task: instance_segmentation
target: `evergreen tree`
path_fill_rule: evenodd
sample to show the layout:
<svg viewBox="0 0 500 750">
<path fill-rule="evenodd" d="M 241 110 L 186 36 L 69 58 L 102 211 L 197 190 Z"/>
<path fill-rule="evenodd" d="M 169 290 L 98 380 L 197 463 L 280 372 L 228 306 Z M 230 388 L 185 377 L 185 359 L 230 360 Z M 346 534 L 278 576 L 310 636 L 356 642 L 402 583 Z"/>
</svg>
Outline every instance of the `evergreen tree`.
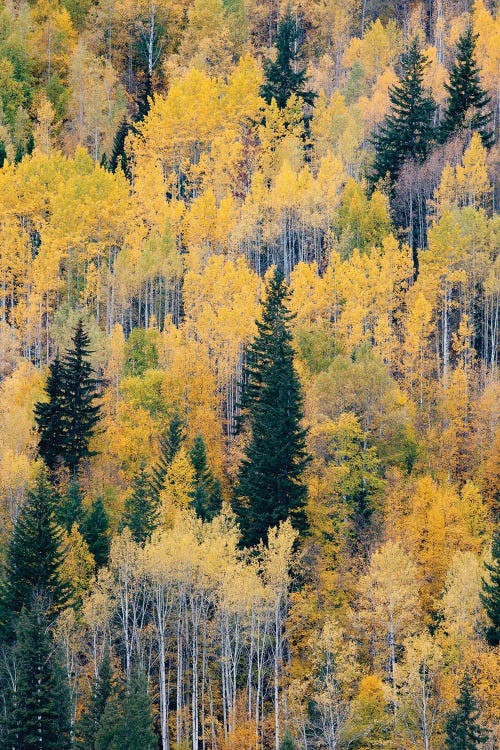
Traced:
<svg viewBox="0 0 500 750">
<path fill-rule="evenodd" d="M 456 708 L 449 716 L 446 723 L 446 745 L 449 750 L 477 750 L 486 742 L 487 734 L 479 723 L 479 712 L 471 679 L 468 673 L 465 673 L 460 686 L 460 694 L 456 703 Z"/>
<path fill-rule="evenodd" d="M 180 448 L 184 434 L 184 427 L 183 422 L 178 415 L 174 415 L 169 424 L 167 434 L 160 439 L 160 445 L 161 453 L 159 463 L 152 469 L 151 486 L 158 496 L 164 488 L 164 483 L 167 472 L 172 460 Z"/>
<path fill-rule="evenodd" d="M 293 741 L 292 737 L 289 731 L 287 730 L 284 735 L 280 746 L 282 750 L 295 750 L 295 745 Z"/>
<path fill-rule="evenodd" d="M 490 622 L 490 625 L 486 633 L 487 641 L 493 646 L 500 644 L 500 527 L 493 536 L 492 549 L 492 555 L 493 559 L 491 564 L 485 564 L 490 574 L 489 581 L 482 579 L 482 591 L 481 598 Z"/>
<path fill-rule="evenodd" d="M 305 430 L 301 429 L 302 401 L 299 380 L 294 368 L 289 323 L 292 317 L 285 304 L 289 293 L 281 271 L 276 270 L 268 282 L 262 320 L 257 322 L 258 333 L 247 354 L 242 395 L 242 416 L 239 423 L 251 429 L 251 438 L 240 468 L 234 508 L 239 520 L 244 546 L 253 546 L 266 537 L 268 528 L 290 517 L 294 527 L 303 532 L 307 529 L 304 508 L 306 489 L 300 480 L 308 459 L 305 447 Z"/>
<path fill-rule="evenodd" d="M 121 123 L 114 137 L 113 143 L 113 147 L 108 167 L 109 171 L 114 173 L 120 167 L 127 179 L 131 179 L 129 164 L 125 149 L 125 141 L 131 129 L 130 124 L 125 117 Z"/>
<path fill-rule="evenodd" d="M 93 503 L 88 513 L 81 526 L 80 532 L 87 543 L 98 568 L 107 564 L 109 557 L 110 548 L 109 525 L 109 519 L 102 498 L 98 497 Z"/>
<path fill-rule="evenodd" d="M 72 347 L 66 352 L 63 362 L 63 371 L 62 380 L 65 432 L 64 459 L 66 464 L 75 475 L 82 459 L 91 455 L 88 446 L 99 420 L 101 406 L 95 402 L 99 396 L 99 385 L 89 361 L 90 352 L 89 347 L 89 337 L 83 326 L 83 321 L 80 319 L 72 339 Z"/>
<path fill-rule="evenodd" d="M 49 612 L 56 611 L 68 600 L 69 595 L 68 586 L 61 580 L 60 571 L 62 559 L 60 530 L 54 519 L 52 489 L 47 480 L 46 474 L 42 471 L 38 478 L 36 488 L 30 495 L 17 520 L 7 554 L 7 562 L 0 600 L 0 610 L 1 626 L 9 633 L 13 616 L 20 613 L 24 606 L 29 609 L 36 597 L 43 599 Z"/>
<path fill-rule="evenodd" d="M 38 402 L 34 409 L 35 419 L 40 437 L 39 444 L 39 453 L 48 468 L 53 471 L 62 460 L 65 448 L 65 431 L 63 385 L 63 367 L 57 355 L 50 366 L 46 387 L 48 402 Z"/>
<path fill-rule="evenodd" d="M 0 141 L 0 170 L 3 166 L 7 159 L 7 154 L 5 146 L 5 143 L 2 141 Z"/>
<path fill-rule="evenodd" d="M 45 604 L 35 599 L 29 608 L 23 608 L 17 625 L 14 658 L 16 679 L 7 696 L 8 708 L 4 733 L 4 747 L 13 750 L 65 750 L 70 747 L 69 692 L 66 680 L 59 658 L 59 653 L 49 634 L 48 625 L 44 613 Z"/>
<path fill-rule="evenodd" d="M 295 95 L 303 100 L 306 104 L 313 105 L 316 94 L 304 88 L 307 82 L 305 68 L 301 63 L 302 59 L 299 28 L 289 8 L 279 23 L 275 45 L 276 49 L 276 57 L 275 61 L 268 59 L 264 61 L 264 67 L 265 81 L 260 90 L 260 94 L 269 105 L 273 98 L 280 109 L 285 107 L 291 95 Z"/>
<path fill-rule="evenodd" d="M 84 711 L 77 725 L 76 730 L 77 744 L 84 750 L 95 750 L 96 746 L 96 739 L 107 704 L 113 690 L 113 685 L 111 664 L 109 651 L 106 650 L 101 661 L 96 679 L 95 678 L 89 705 Z"/>
<path fill-rule="evenodd" d="M 375 159 L 371 180 L 373 184 L 389 175 L 391 182 L 395 182 L 404 162 L 408 160 L 423 162 L 429 153 L 434 137 L 433 119 L 436 106 L 431 97 L 426 94 L 423 84 L 424 70 L 428 63 L 426 58 L 421 52 L 417 41 L 415 40 L 408 51 L 401 58 L 401 72 L 398 83 L 390 89 L 389 95 L 391 106 L 390 111 L 377 134 L 372 139 L 375 150 Z"/>
<path fill-rule="evenodd" d="M 194 441 L 193 446 L 190 452 L 190 458 L 195 471 L 196 483 L 192 504 L 198 516 L 204 521 L 209 521 L 213 519 L 221 509 L 222 501 L 220 483 L 214 479 L 207 463 L 206 451 L 205 444 L 201 436 L 197 436 Z"/>
<path fill-rule="evenodd" d="M 147 679 L 143 672 L 137 672 L 129 681 L 125 690 L 108 700 L 96 738 L 96 750 L 156 750 L 157 741 L 153 728 L 153 720 L 151 703 L 148 694 Z"/>
<path fill-rule="evenodd" d="M 439 131 L 439 136 L 442 144 L 453 135 L 465 129 L 479 132 L 484 146 L 488 148 L 492 146 L 494 139 L 493 133 L 490 128 L 492 113 L 486 110 L 490 102 L 490 98 L 481 86 L 480 75 L 475 56 L 475 49 L 478 36 L 474 34 L 470 26 L 458 40 L 456 60 L 450 73 L 449 83 L 444 84 L 449 96 L 447 105 Z"/>
<path fill-rule="evenodd" d="M 55 514 L 58 522 L 69 534 L 75 522 L 79 527 L 84 518 L 84 513 L 82 503 L 82 498 L 80 484 L 77 478 L 73 478 L 70 482 L 67 492 L 61 498 L 55 507 Z"/>
<path fill-rule="evenodd" d="M 144 464 L 141 464 L 140 469 L 133 482 L 132 492 L 125 502 L 125 510 L 122 522 L 123 526 L 128 526 L 132 532 L 132 537 L 136 543 L 143 544 L 150 538 L 157 525 L 158 509 L 157 496 L 151 486 L 150 479 Z"/>
</svg>

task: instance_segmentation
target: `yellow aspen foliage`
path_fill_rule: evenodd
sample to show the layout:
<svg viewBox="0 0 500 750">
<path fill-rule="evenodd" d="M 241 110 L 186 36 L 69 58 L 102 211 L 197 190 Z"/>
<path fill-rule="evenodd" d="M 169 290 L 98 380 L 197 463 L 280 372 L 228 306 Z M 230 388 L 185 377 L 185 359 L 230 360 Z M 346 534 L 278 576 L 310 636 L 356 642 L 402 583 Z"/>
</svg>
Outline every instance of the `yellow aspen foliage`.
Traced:
<svg viewBox="0 0 500 750">
<path fill-rule="evenodd" d="M 368 85 L 372 85 L 383 71 L 397 59 L 401 46 L 401 34 L 396 23 L 391 20 L 384 26 L 378 18 L 367 29 L 361 39 L 357 37 L 352 38 L 350 44 L 343 57 L 343 66 L 351 69 L 356 62 L 361 68 Z"/>
<path fill-rule="evenodd" d="M 61 570 L 63 579 L 68 583 L 71 592 L 73 606 L 81 607 L 82 600 L 93 584 L 95 568 L 95 561 L 86 542 L 79 531 L 77 524 L 74 524 L 69 533 L 64 531 L 61 541 L 61 545 L 64 555 Z"/>
<path fill-rule="evenodd" d="M 194 493 L 196 476 L 195 471 L 189 456 L 185 448 L 182 445 L 178 452 L 174 457 L 167 471 L 164 482 L 164 488 L 161 493 L 161 505 L 162 523 L 169 527 L 173 525 L 178 511 L 183 511 L 188 510 L 192 501 Z"/>
<path fill-rule="evenodd" d="M 465 658 L 471 639 L 476 639 L 480 636 L 481 628 L 484 624 L 484 617 L 480 598 L 481 586 L 481 569 L 480 562 L 474 553 L 457 551 L 453 556 L 445 581 L 441 607 L 443 617 L 440 627 L 448 640 L 447 651 L 454 653 L 455 658 L 459 660 Z"/>
</svg>

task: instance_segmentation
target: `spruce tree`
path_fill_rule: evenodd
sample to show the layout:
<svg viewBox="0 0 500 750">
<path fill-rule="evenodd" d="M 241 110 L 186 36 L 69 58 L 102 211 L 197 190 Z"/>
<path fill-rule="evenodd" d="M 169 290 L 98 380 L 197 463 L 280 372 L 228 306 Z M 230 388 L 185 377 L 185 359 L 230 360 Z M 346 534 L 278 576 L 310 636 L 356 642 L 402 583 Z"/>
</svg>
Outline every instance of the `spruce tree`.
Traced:
<svg viewBox="0 0 500 750">
<path fill-rule="evenodd" d="M 487 735 L 479 721 L 479 712 L 470 675 L 466 672 L 460 685 L 460 694 L 456 702 L 456 708 L 448 717 L 445 728 L 446 736 L 446 745 L 449 750 L 478 750 L 486 741 Z"/>
<path fill-rule="evenodd" d="M 153 728 L 153 719 L 151 703 L 148 694 L 147 679 L 143 672 L 137 672 L 130 679 L 125 689 L 108 700 L 96 738 L 96 750 L 156 750 L 157 740 Z"/>
<path fill-rule="evenodd" d="M 280 746 L 282 750 L 295 750 L 295 745 L 293 741 L 292 737 L 289 731 L 287 730 L 284 735 Z"/>
<path fill-rule="evenodd" d="M 72 347 L 67 350 L 63 362 L 63 371 L 62 382 L 64 405 L 64 417 L 66 433 L 65 437 L 64 456 L 65 463 L 75 475 L 82 460 L 92 455 L 88 448 L 90 439 L 94 433 L 100 417 L 100 405 L 96 403 L 99 397 L 99 385 L 89 360 L 91 352 L 89 348 L 89 337 L 83 326 L 83 322 L 80 318 L 72 340 Z"/>
<path fill-rule="evenodd" d="M 63 366 L 57 355 L 50 366 L 46 387 L 46 392 L 49 399 L 45 402 L 38 402 L 34 409 L 35 419 L 40 437 L 39 442 L 39 453 L 49 470 L 54 471 L 63 459 L 65 447 L 65 421 L 64 416 L 65 412 L 63 390 Z"/>
<path fill-rule="evenodd" d="M 125 149 L 125 141 L 131 129 L 131 126 L 125 117 L 122 121 L 114 137 L 112 151 L 108 166 L 109 171 L 114 173 L 120 167 L 127 179 L 131 179 L 129 164 Z"/>
<path fill-rule="evenodd" d="M 183 422 L 178 415 L 174 415 L 169 424 L 167 432 L 160 440 L 160 448 L 161 452 L 160 459 L 156 466 L 152 470 L 151 485 L 158 496 L 164 488 L 164 483 L 167 472 L 172 460 L 180 448 L 184 434 L 184 427 Z"/>
<path fill-rule="evenodd" d="M 96 746 L 96 739 L 107 704 L 113 690 L 113 678 L 109 651 L 106 650 L 100 663 L 98 673 L 93 685 L 92 692 L 89 704 L 83 712 L 77 725 L 76 730 L 77 745 L 83 750 L 95 750 Z"/>
<path fill-rule="evenodd" d="M 305 446 L 305 430 L 301 427 L 302 413 L 302 400 L 299 381 L 294 367 L 289 324 L 292 317 L 285 306 L 289 293 L 281 270 L 276 270 L 267 283 L 266 296 L 263 308 L 262 320 L 257 322 L 258 334 L 248 350 L 242 392 L 242 415 L 239 426 L 248 428 L 252 433 L 240 468 L 234 505 L 242 533 L 242 543 L 246 546 L 253 546 L 266 539 L 268 528 L 290 517 L 295 528 L 302 532 L 307 529 L 304 508 L 306 489 L 301 482 L 301 476 L 308 459 Z"/>
<path fill-rule="evenodd" d="M 84 518 L 84 514 L 80 484 L 77 478 L 73 478 L 70 482 L 67 490 L 58 501 L 55 505 L 55 512 L 56 518 L 60 526 L 64 528 L 69 534 L 75 522 L 79 527 Z"/>
<path fill-rule="evenodd" d="M 139 544 L 144 544 L 151 536 L 157 525 L 158 513 L 158 507 L 157 496 L 151 486 L 150 478 L 146 470 L 144 463 L 142 463 L 138 472 L 134 479 L 131 494 L 127 498 L 125 504 L 125 511 L 122 520 L 122 526 L 128 526 L 135 542 Z"/>
<path fill-rule="evenodd" d="M 213 519 L 221 509 L 222 501 L 220 483 L 213 476 L 208 466 L 207 461 L 205 444 L 202 437 L 198 435 L 195 439 L 189 455 L 195 471 L 196 481 L 195 489 L 192 504 L 199 518 L 205 521 L 209 521 Z"/>
<path fill-rule="evenodd" d="M 500 529 L 499 527 L 493 537 L 492 548 L 492 555 L 493 559 L 491 564 L 487 563 L 486 567 L 489 572 L 489 581 L 482 579 L 482 589 L 481 598 L 487 614 L 490 624 L 487 630 L 486 635 L 489 645 L 496 646 L 500 644 Z"/>
<path fill-rule="evenodd" d="M 494 135 L 490 128 L 492 117 L 492 113 L 486 109 L 490 102 L 490 98 L 482 87 L 475 55 L 477 36 L 473 34 L 472 27 L 469 27 L 458 41 L 456 59 L 450 74 L 449 83 L 444 84 L 448 94 L 448 101 L 439 132 L 439 140 L 443 143 L 456 133 L 466 130 L 476 131 L 480 134 L 484 146 L 488 148 L 493 145 Z"/>
<path fill-rule="evenodd" d="M 109 524 L 109 519 L 102 498 L 98 497 L 93 503 L 86 517 L 82 523 L 80 530 L 83 537 L 87 543 L 98 568 L 107 564 L 109 557 L 110 547 Z"/>
<path fill-rule="evenodd" d="M 391 108 L 378 133 L 373 136 L 372 140 L 375 150 L 375 160 L 371 177 L 373 184 L 389 175 L 390 181 L 395 182 L 405 161 L 423 162 L 429 153 L 435 136 L 433 122 L 436 106 L 433 100 L 425 91 L 423 84 L 424 71 L 428 63 L 426 58 L 421 52 L 417 41 L 415 39 L 407 52 L 401 56 L 401 72 L 398 83 L 389 90 Z"/>
<path fill-rule="evenodd" d="M 70 747 L 69 692 L 58 651 L 50 635 L 44 611 L 45 604 L 35 599 L 28 607 L 23 609 L 18 620 L 14 653 L 15 672 L 16 678 L 15 689 L 11 688 L 7 696 L 8 709 L 4 731 L 4 747 L 13 750 L 65 750 Z"/>
<path fill-rule="evenodd" d="M 304 88 L 307 82 L 305 66 L 301 64 L 302 59 L 299 27 L 289 8 L 279 23 L 275 45 L 276 49 L 276 57 L 275 61 L 268 59 L 264 61 L 264 68 L 265 82 L 261 87 L 260 94 L 269 105 L 274 98 L 279 109 L 284 109 L 291 95 L 295 95 L 303 100 L 306 104 L 313 105 L 316 95 L 311 91 Z"/>
<path fill-rule="evenodd" d="M 61 541 L 61 532 L 55 521 L 52 491 L 44 471 L 39 474 L 35 490 L 31 493 L 16 522 L 7 554 L 6 568 L 0 598 L 0 611 L 1 625 L 5 634 L 9 634 L 13 617 L 21 612 L 24 607 L 29 609 L 35 598 L 43 599 L 49 612 L 57 611 L 69 598 L 68 586 L 61 580 L 60 567 L 62 562 Z"/>
</svg>

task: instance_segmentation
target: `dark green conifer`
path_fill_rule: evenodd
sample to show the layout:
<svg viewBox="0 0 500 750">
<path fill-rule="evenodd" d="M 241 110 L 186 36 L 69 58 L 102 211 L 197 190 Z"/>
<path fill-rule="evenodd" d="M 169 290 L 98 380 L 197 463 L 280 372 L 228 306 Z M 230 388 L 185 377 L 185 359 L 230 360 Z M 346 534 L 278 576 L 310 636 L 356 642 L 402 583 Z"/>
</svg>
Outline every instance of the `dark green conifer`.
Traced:
<svg viewBox="0 0 500 750">
<path fill-rule="evenodd" d="M 151 703 L 148 693 L 147 679 L 143 672 L 137 672 L 130 679 L 125 689 L 108 700 L 96 738 L 96 750 L 156 750 L 157 740 L 153 728 L 153 720 Z"/>
<path fill-rule="evenodd" d="M 2 168 L 4 164 L 7 159 L 7 154 L 4 142 L 0 140 L 0 169 Z"/>
<path fill-rule="evenodd" d="M 234 508 L 239 520 L 244 546 L 252 546 L 267 538 L 267 529 L 290 517 L 294 527 L 304 533 L 307 526 L 304 508 L 306 489 L 300 478 L 308 460 L 305 445 L 305 430 L 301 427 L 302 413 L 302 400 L 299 380 L 293 364 L 293 352 L 289 327 L 292 316 L 285 305 L 289 294 L 282 271 L 276 270 L 268 282 L 263 310 L 262 320 L 257 322 L 258 334 L 248 351 L 243 383 L 240 426 L 250 429 L 251 437 L 240 468 Z"/>
<path fill-rule="evenodd" d="M 426 92 L 423 85 L 424 71 L 429 62 L 421 52 L 416 39 L 401 57 L 401 73 L 397 84 L 392 87 L 389 93 L 391 108 L 378 133 L 374 135 L 372 140 L 375 150 L 375 160 L 371 177 L 372 184 L 385 179 L 388 175 L 392 184 L 396 181 L 404 162 L 410 160 L 421 163 L 426 159 L 432 146 L 434 135 L 433 119 L 436 107 L 434 101 Z"/>
<path fill-rule="evenodd" d="M 174 457 L 180 448 L 184 435 L 184 425 L 179 415 L 175 414 L 171 420 L 166 434 L 160 440 L 160 445 L 161 453 L 159 461 L 152 471 L 151 481 L 151 485 L 158 496 L 160 492 L 164 489 L 164 481 L 169 467 Z"/>
<path fill-rule="evenodd" d="M 131 179 L 129 164 L 127 155 L 125 149 L 125 141 L 131 129 L 131 125 L 125 117 L 122 121 L 114 137 L 112 150 L 108 168 L 110 172 L 116 172 L 117 168 L 120 167 L 127 179 Z"/>
<path fill-rule="evenodd" d="M 83 537 L 87 543 L 98 568 L 107 564 L 109 557 L 110 548 L 109 519 L 102 498 L 98 497 L 93 503 L 86 517 L 82 523 L 80 530 Z"/>
<path fill-rule="evenodd" d="M 487 639 L 490 645 L 495 646 L 500 645 L 500 528 L 494 533 L 492 545 L 492 562 L 485 565 L 489 573 L 489 580 L 482 579 L 482 591 L 481 598 L 489 620 L 489 626 L 486 633 Z"/>
<path fill-rule="evenodd" d="M 63 362 L 62 385 L 64 410 L 63 415 L 65 430 L 64 461 L 75 476 L 82 459 L 93 455 L 89 450 L 89 442 L 95 431 L 99 420 L 101 407 L 97 402 L 99 395 L 99 384 L 89 360 L 91 352 L 89 348 L 89 337 L 83 326 L 83 322 L 80 318 L 72 339 L 72 346 L 67 350 Z"/>
<path fill-rule="evenodd" d="M 6 697 L 8 707 L 3 735 L 3 746 L 12 750 L 66 750 L 70 747 L 69 692 L 58 650 L 49 633 L 47 620 L 45 616 L 45 602 L 34 599 L 28 608 L 23 608 L 17 624 L 14 651 L 15 674 L 16 678 L 14 690 L 12 685 Z"/>
<path fill-rule="evenodd" d="M 144 544 L 151 536 L 157 525 L 158 513 L 158 498 L 151 485 L 150 477 L 145 467 L 144 463 L 142 463 L 138 472 L 134 479 L 131 493 L 127 498 L 125 504 L 125 510 L 122 522 L 122 526 L 127 526 L 130 530 L 134 541 L 139 544 Z"/>
<path fill-rule="evenodd" d="M 68 586 L 61 580 L 60 567 L 62 562 L 61 539 L 61 532 L 54 519 L 53 493 L 44 471 L 39 474 L 35 490 L 29 494 L 28 501 L 21 511 L 15 526 L 7 554 L 7 560 L 0 600 L 0 610 L 1 626 L 6 634 L 11 632 L 12 618 L 25 608 L 29 610 L 35 598 L 42 599 L 48 612 L 56 612 L 69 598 Z"/>
<path fill-rule="evenodd" d="M 205 444 L 202 437 L 199 434 L 195 439 L 190 452 L 190 458 L 195 471 L 196 482 L 192 504 L 198 516 L 204 521 L 210 521 L 220 512 L 222 501 L 220 483 L 213 476 L 208 466 L 206 452 Z"/>
<path fill-rule="evenodd" d="M 295 750 L 295 745 L 293 741 L 292 737 L 289 731 L 287 730 L 284 735 L 280 746 L 282 750 Z"/>
<path fill-rule="evenodd" d="M 76 728 L 76 732 L 77 746 L 83 750 L 96 750 L 96 739 L 108 701 L 112 694 L 113 688 L 113 677 L 109 651 L 106 649 L 99 666 L 98 673 L 93 685 L 89 704 L 84 710 Z"/>
<path fill-rule="evenodd" d="M 448 717 L 445 728 L 446 736 L 446 745 L 449 750 L 479 750 L 487 740 L 487 735 L 479 721 L 479 711 L 470 675 L 466 672 L 462 680 L 460 688 L 460 694 L 456 702 L 456 708 Z"/>
<path fill-rule="evenodd" d="M 75 522 L 79 527 L 84 518 L 84 514 L 80 484 L 77 478 L 73 478 L 70 482 L 67 490 L 55 505 L 55 510 L 56 518 L 60 526 L 64 528 L 69 534 Z"/>
<path fill-rule="evenodd" d="M 487 108 L 491 100 L 481 85 L 480 75 L 475 56 L 476 43 L 478 36 L 474 34 L 470 26 L 458 40 L 456 60 L 450 73 L 449 83 L 444 84 L 448 94 L 448 101 L 439 132 L 440 141 L 443 143 L 456 133 L 466 130 L 476 131 L 480 134 L 484 146 L 488 148 L 493 145 L 494 137 L 491 128 L 492 113 Z"/>
<path fill-rule="evenodd" d="M 57 355 L 50 366 L 46 387 L 48 398 L 47 402 L 39 402 L 35 404 L 34 413 L 39 435 L 39 453 L 48 468 L 52 471 L 62 462 L 65 450 L 66 439 L 64 415 L 65 411 L 63 391 L 63 366 Z"/>
<path fill-rule="evenodd" d="M 289 7 L 279 23 L 275 45 L 276 49 L 276 57 L 275 61 L 268 59 L 264 61 L 264 67 L 265 81 L 260 90 L 260 94 L 269 105 L 273 99 L 281 110 L 285 107 L 291 95 L 295 95 L 303 100 L 305 104 L 313 105 L 316 95 L 312 91 L 305 89 L 307 82 L 305 67 L 302 63 L 302 58 L 299 27 Z"/>
</svg>

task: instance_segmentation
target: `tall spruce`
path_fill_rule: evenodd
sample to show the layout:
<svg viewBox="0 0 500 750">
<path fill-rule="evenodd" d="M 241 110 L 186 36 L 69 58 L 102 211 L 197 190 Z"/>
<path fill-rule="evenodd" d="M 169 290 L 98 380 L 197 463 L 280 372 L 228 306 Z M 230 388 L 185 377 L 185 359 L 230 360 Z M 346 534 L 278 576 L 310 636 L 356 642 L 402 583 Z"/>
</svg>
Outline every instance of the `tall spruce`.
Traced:
<svg viewBox="0 0 500 750">
<path fill-rule="evenodd" d="M 47 479 L 46 473 L 42 470 L 38 478 L 35 490 L 29 494 L 28 500 L 18 517 L 7 553 L 7 559 L 0 599 L 0 625 L 6 637 L 12 633 L 13 619 L 25 608 L 29 609 L 36 598 L 44 601 L 48 612 L 55 612 L 68 601 L 69 593 L 67 585 L 63 582 L 60 572 L 63 555 L 61 549 L 61 532 L 55 521 L 54 514 L 53 491 Z"/>
<path fill-rule="evenodd" d="M 196 481 L 192 505 L 198 517 L 205 521 L 211 521 L 220 511 L 222 503 L 221 487 L 219 481 L 215 480 L 208 465 L 205 444 L 202 437 L 198 435 L 195 439 L 192 447 L 190 451 L 190 457 L 195 473 Z"/>
<path fill-rule="evenodd" d="M 460 694 L 456 702 L 456 708 L 448 717 L 445 728 L 446 736 L 445 740 L 448 750 L 479 750 L 487 740 L 487 734 L 479 721 L 479 710 L 470 676 L 466 671 L 460 686 Z"/>
<path fill-rule="evenodd" d="M 82 494 L 80 484 L 78 478 L 72 478 L 67 489 L 57 501 L 55 504 L 55 513 L 58 524 L 62 527 L 69 533 L 76 522 L 79 527 L 85 517 L 82 501 Z"/>
<path fill-rule="evenodd" d="M 70 746 L 70 703 L 68 686 L 63 669 L 59 651 L 51 637 L 45 611 L 46 604 L 42 600 L 34 599 L 29 606 L 23 609 L 18 619 L 13 657 L 15 668 L 15 684 L 11 685 L 6 697 L 7 704 L 6 719 L 2 734 L 3 748 L 11 750 L 67 750 Z"/>
<path fill-rule="evenodd" d="M 113 676 L 109 651 L 107 648 L 100 662 L 98 673 L 93 684 L 90 700 L 88 704 L 85 708 L 76 727 L 76 745 L 83 750 L 96 750 L 96 739 L 108 701 L 112 694 L 113 688 Z"/>
<path fill-rule="evenodd" d="M 151 485 L 150 477 L 145 467 L 144 463 L 142 463 L 138 472 L 134 478 L 131 492 L 125 502 L 125 511 L 122 520 L 122 524 L 130 529 L 134 541 L 139 544 L 143 544 L 150 538 L 158 523 L 158 500 L 157 495 Z"/>
<path fill-rule="evenodd" d="M 89 360 L 91 354 L 89 337 L 80 318 L 72 339 L 72 346 L 67 350 L 63 362 L 63 375 L 62 379 L 63 397 L 63 416 L 65 427 L 64 461 L 75 476 L 82 459 L 93 455 L 89 450 L 89 442 L 95 431 L 100 417 L 101 406 L 96 402 L 99 398 L 99 384 Z"/>
<path fill-rule="evenodd" d="M 40 437 L 39 442 L 39 453 L 49 470 L 54 471 L 63 460 L 65 448 L 65 424 L 64 415 L 65 411 L 63 398 L 63 366 L 57 355 L 50 366 L 46 387 L 47 401 L 36 403 L 34 410 L 35 420 Z"/>
<path fill-rule="evenodd" d="M 409 160 L 420 163 L 424 161 L 430 152 L 435 135 L 433 120 L 436 106 L 431 96 L 426 93 L 423 83 L 424 72 L 429 60 L 421 52 L 418 42 L 414 40 L 409 49 L 401 58 L 401 71 L 397 84 L 390 88 L 389 94 L 390 102 L 390 110 L 378 132 L 371 137 L 375 150 L 375 161 L 370 179 L 373 184 L 389 176 L 391 183 L 395 182 L 404 163 Z"/>
<path fill-rule="evenodd" d="M 302 99 L 306 104 L 313 105 L 316 95 L 311 91 L 306 89 L 307 79 L 305 67 L 302 63 L 303 56 L 301 50 L 300 29 L 289 7 L 279 23 L 275 44 L 276 50 L 276 56 L 275 60 L 268 59 L 264 61 L 264 70 L 265 80 L 260 90 L 260 94 L 269 105 L 273 99 L 281 110 L 285 107 L 289 99 L 293 94 Z"/>
<path fill-rule="evenodd" d="M 305 445 L 305 431 L 302 427 L 302 400 L 299 380 L 294 367 L 289 323 L 292 317 L 285 304 L 289 294 L 282 272 L 276 269 L 268 281 L 261 322 L 257 321 L 258 335 L 248 350 L 242 391 L 240 427 L 250 429 L 251 435 L 239 472 L 234 509 L 239 520 L 244 546 L 253 546 L 266 539 L 268 529 L 289 517 L 296 529 L 305 533 L 307 526 L 304 508 L 306 489 L 300 478 L 308 460 Z"/>
<path fill-rule="evenodd" d="M 81 525 L 80 530 L 94 558 L 97 568 L 101 567 L 107 564 L 109 558 L 110 548 L 110 542 L 109 519 L 102 498 L 98 497 L 93 503 Z"/>
<path fill-rule="evenodd" d="M 169 467 L 174 457 L 178 451 L 182 443 L 184 435 L 184 425 L 182 420 L 179 415 L 175 414 L 170 421 L 167 432 L 160 440 L 160 458 L 157 464 L 152 468 L 151 485 L 158 496 L 164 488 L 164 482 Z"/>
<path fill-rule="evenodd" d="M 449 83 L 444 84 L 449 96 L 444 116 L 439 129 L 439 137 L 442 144 L 455 134 L 465 131 L 477 131 L 480 135 L 484 146 L 488 148 L 493 145 L 494 137 L 491 127 L 492 113 L 487 109 L 491 99 L 481 86 L 480 75 L 475 55 L 476 43 L 478 36 L 473 34 L 472 27 L 468 27 L 458 42 L 455 62 L 450 73 Z"/>
<path fill-rule="evenodd" d="M 122 120 L 114 137 L 112 150 L 108 165 L 109 171 L 115 173 L 119 166 L 121 168 L 125 176 L 130 180 L 131 178 L 129 162 L 125 149 L 125 141 L 132 127 L 126 118 Z"/>
<path fill-rule="evenodd" d="M 486 567 L 489 572 L 489 580 L 483 579 L 481 598 L 489 620 L 489 626 L 486 632 L 486 636 L 490 645 L 495 646 L 500 645 L 500 526 L 496 531 L 493 537 L 492 548 L 492 563 L 486 563 Z"/>
</svg>

